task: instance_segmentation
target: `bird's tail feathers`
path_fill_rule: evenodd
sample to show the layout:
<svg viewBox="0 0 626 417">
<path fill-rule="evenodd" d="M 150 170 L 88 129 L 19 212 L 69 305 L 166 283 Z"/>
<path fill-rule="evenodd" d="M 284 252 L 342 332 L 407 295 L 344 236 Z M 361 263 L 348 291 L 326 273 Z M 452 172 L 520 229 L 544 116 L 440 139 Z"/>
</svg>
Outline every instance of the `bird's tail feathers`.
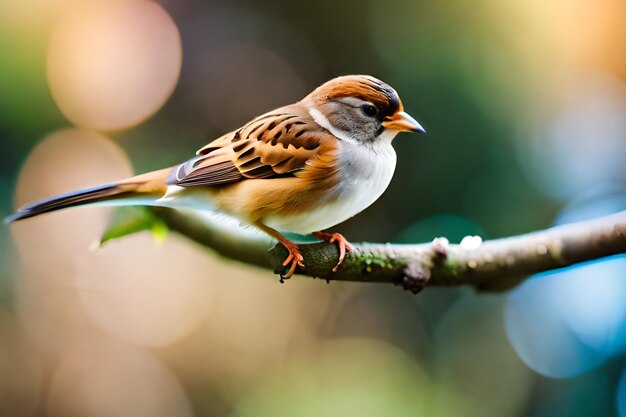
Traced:
<svg viewBox="0 0 626 417">
<path fill-rule="evenodd" d="M 100 203 L 110 205 L 123 205 L 150 204 L 150 200 L 156 200 L 162 197 L 167 191 L 166 179 L 172 168 L 167 168 L 115 182 L 58 195 L 31 203 L 20 208 L 14 213 L 5 218 L 5 223 L 10 223 L 65 208 Z"/>
</svg>

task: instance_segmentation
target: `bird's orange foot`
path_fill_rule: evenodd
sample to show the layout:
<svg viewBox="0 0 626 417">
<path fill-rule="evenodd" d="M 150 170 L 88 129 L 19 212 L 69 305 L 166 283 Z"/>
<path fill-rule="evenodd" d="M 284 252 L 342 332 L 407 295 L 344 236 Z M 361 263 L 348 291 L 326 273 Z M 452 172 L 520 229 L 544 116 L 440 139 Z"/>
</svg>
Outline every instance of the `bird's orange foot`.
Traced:
<svg viewBox="0 0 626 417">
<path fill-rule="evenodd" d="M 256 222 L 255 226 L 280 242 L 288 251 L 288 256 L 283 263 L 281 268 L 276 268 L 275 273 L 280 274 L 280 282 L 283 283 L 285 279 L 290 279 L 294 274 L 298 266 L 304 269 L 303 257 L 296 243 L 293 242 L 274 229 L 260 222 Z"/>
<path fill-rule="evenodd" d="M 289 255 L 285 260 L 282 265 L 286 272 L 280 272 L 280 282 L 283 283 L 285 279 L 290 279 L 294 275 L 295 271 L 298 266 L 304 268 L 303 257 L 297 245 L 294 243 L 286 239 L 281 240 L 281 244 L 288 250 Z"/>
<path fill-rule="evenodd" d="M 338 262 L 332 270 L 334 272 L 336 272 L 343 261 L 347 252 L 350 252 L 352 249 L 351 245 L 345 237 L 339 233 L 314 232 L 313 235 L 319 239 L 326 241 L 331 244 L 336 243 L 339 250 L 339 258 Z"/>
</svg>

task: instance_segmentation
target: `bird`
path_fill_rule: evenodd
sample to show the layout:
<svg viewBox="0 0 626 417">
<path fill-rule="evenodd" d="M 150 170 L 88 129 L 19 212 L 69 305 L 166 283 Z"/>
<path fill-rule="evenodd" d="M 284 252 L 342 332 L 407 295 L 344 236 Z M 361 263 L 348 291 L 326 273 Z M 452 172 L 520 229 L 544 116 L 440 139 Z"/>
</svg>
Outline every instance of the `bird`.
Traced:
<svg viewBox="0 0 626 417">
<path fill-rule="evenodd" d="M 425 133 L 424 128 L 406 112 L 396 90 L 377 78 L 367 75 L 347 75 L 334 78 L 320 85 L 300 101 L 268 112 L 253 119 L 239 128 L 216 139 L 199 149 L 194 157 L 180 164 L 113 182 L 54 196 L 25 205 L 4 219 L 10 223 L 65 208 L 88 205 L 147 205 L 190 208 L 224 213 L 236 218 L 244 225 L 253 226 L 275 239 L 286 248 L 288 254 L 281 267 L 281 281 L 292 277 L 298 267 L 306 269 L 304 260 L 298 245 L 286 237 L 284 233 L 309 234 L 338 247 L 339 255 L 335 273 L 352 247 L 344 235 L 324 231 L 358 214 L 377 200 L 390 184 L 396 165 L 396 154 L 391 143 L 399 132 Z"/>
</svg>

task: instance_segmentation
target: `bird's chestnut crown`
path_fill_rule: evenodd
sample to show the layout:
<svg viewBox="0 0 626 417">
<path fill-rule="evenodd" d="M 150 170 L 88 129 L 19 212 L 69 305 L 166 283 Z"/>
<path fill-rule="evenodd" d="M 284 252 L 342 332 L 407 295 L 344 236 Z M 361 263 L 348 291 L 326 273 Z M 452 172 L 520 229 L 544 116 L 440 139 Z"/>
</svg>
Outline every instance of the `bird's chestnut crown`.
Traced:
<svg viewBox="0 0 626 417">
<path fill-rule="evenodd" d="M 365 75 L 350 75 L 335 78 L 321 85 L 303 100 L 311 104 L 324 115 L 332 127 L 344 133 L 351 138 L 364 142 L 374 142 L 386 131 L 391 131 L 392 135 L 385 135 L 392 138 L 397 133 L 403 131 L 424 132 L 423 128 L 413 118 L 403 111 L 403 105 L 396 91 L 385 83 L 373 77 Z"/>
<path fill-rule="evenodd" d="M 364 108 L 363 112 L 370 117 L 378 116 L 380 117 L 391 116 L 397 112 L 402 110 L 402 103 L 396 91 L 391 87 L 385 83 L 373 77 L 366 75 L 349 75 L 335 78 L 323 84 L 313 91 L 310 95 L 319 100 L 334 101 L 340 100 L 343 98 L 354 98 L 360 100 L 365 104 L 374 107 L 376 115 L 368 114 Z"/>
</svg>

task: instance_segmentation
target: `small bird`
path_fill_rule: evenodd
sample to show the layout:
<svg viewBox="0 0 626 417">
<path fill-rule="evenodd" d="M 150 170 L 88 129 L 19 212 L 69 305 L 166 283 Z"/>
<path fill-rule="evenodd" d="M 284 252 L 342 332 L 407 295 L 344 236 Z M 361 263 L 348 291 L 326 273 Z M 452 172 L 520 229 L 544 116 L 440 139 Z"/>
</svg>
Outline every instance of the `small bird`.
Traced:
<svg viewBox="0 0 626 417">
<path fill-rule="evenodd" d="M 243 224 L 254 226 L 276 239 L 287 249 L 288 255 L 283 264 L 281 280 L 290 278 L 298 266 L 305 269 L 303 257 L 297 245 L 281 233 L 310 234 L 339 247 L 339 258 L 335 272 L 352 246 L 341 234 L 322 231 L 354 216 L 375 202 L 390 184 L 397 158 L 391 142 L 399 132 L 425 132 L 421 125 L 403 110 L 403 105 L 396 91 L 384 82 L 368 75 L 351 75 L 335 78 L 321 85 L 299 102 L 276 109 L 255 118 L 238 129 L 216 139 L 198 150 L 195 157 L 179 165 L 106 184 L 59 195 L 23 206 L 5 220 L 9 223 L 65 208 L 93 204 L 150 205 L 172 207 L 191 207 L 199 210 L 220 211 L 239 219 Z"/>
</svg>

